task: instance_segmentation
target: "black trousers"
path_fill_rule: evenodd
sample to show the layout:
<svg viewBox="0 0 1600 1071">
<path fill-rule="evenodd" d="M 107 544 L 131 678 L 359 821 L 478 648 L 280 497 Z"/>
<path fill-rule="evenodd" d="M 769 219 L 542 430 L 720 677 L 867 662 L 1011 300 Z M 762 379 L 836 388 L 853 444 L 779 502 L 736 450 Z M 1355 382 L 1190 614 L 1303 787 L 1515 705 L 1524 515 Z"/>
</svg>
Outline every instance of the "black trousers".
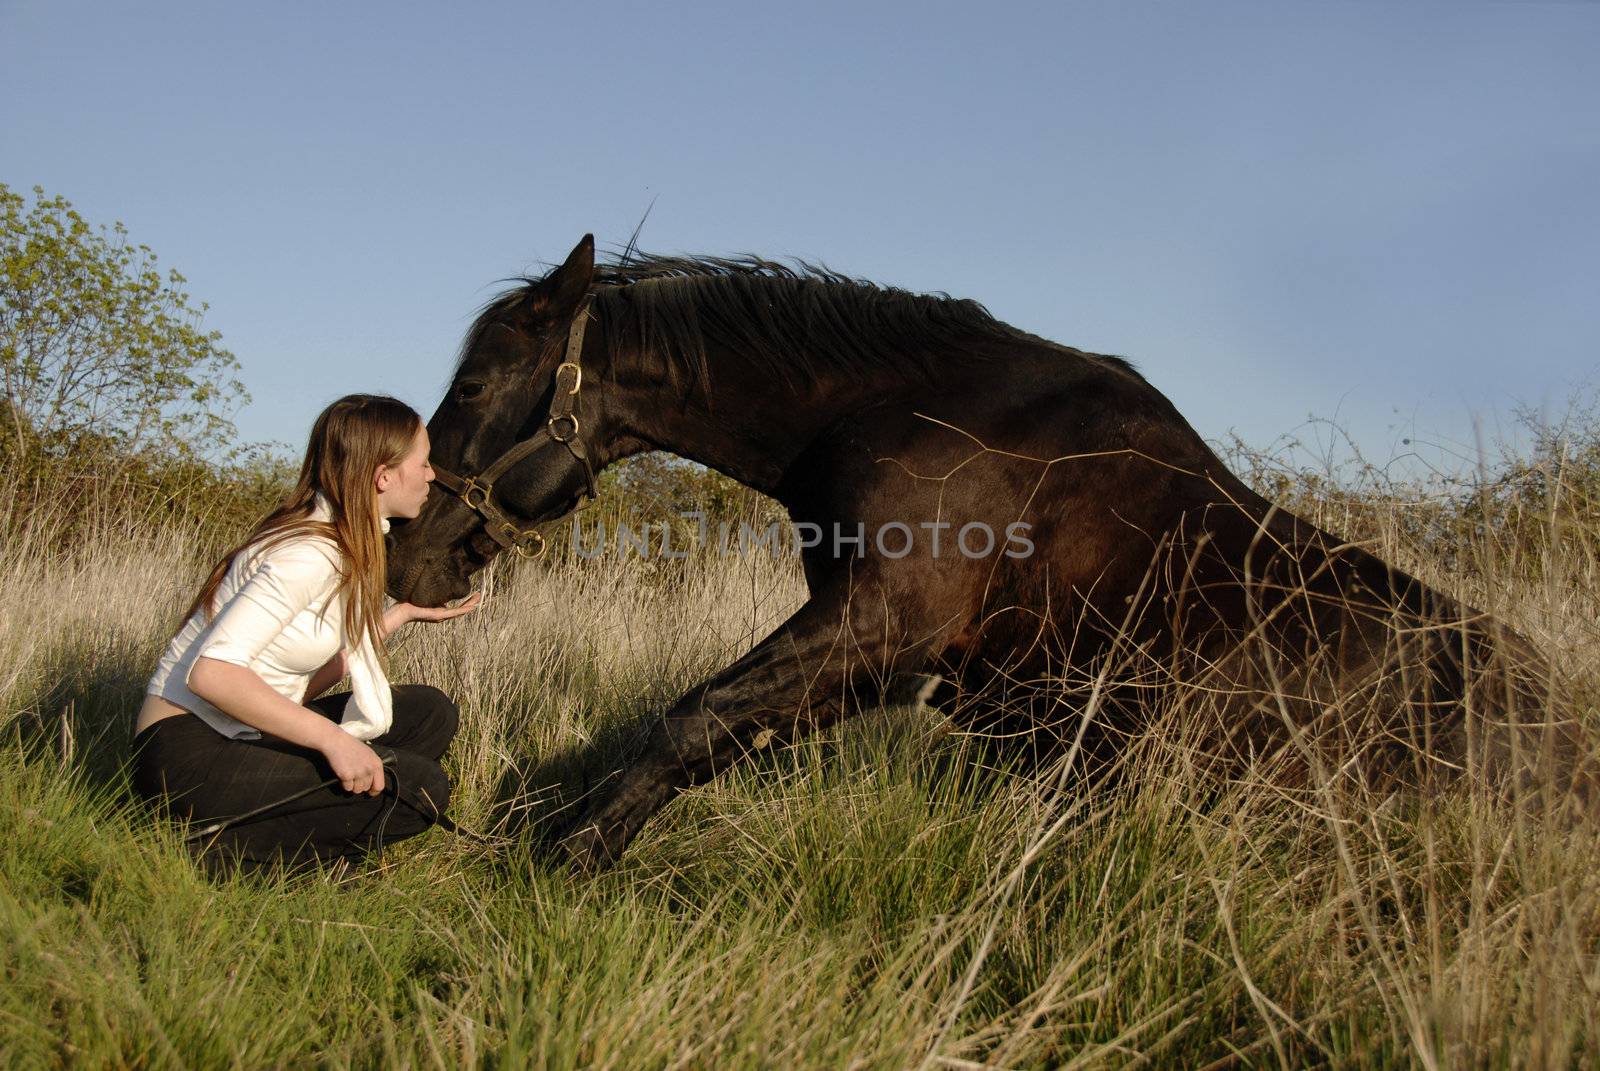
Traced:
<svg viewBox="0 0 1600 1071">
<path fill-rule="evenodd" d="M 395 763 L 385 768 L 386 790 L 378 797 L 348 793 L 336 784 L 315 789 L 300 798 L 190 844 L 210 870 L 217 872 L 234 864 L 253 872 L 279 863 L 294 868 L 362 858 L 370 849 L 423 832 L 449 806 L 450 784 L 439 762 L 457 731 L 458 711 L 450 697 L 426 684 L 393 687 L 393 722 L 389 731 L 371 742 L 382 756 L 392 749 Z M 164 718 L 139 733 L 134 740 L 134 786 L 137 793 L 199 829 L 214 822 L 240 815 L 315 786 L 335 775 L 322 754 L 269 736 L 253 740 L 229 739 L 188 713 Z M 304 705 L 337 722 L 350 696 L 347 692 L 310 701 Z"/>
</svg>

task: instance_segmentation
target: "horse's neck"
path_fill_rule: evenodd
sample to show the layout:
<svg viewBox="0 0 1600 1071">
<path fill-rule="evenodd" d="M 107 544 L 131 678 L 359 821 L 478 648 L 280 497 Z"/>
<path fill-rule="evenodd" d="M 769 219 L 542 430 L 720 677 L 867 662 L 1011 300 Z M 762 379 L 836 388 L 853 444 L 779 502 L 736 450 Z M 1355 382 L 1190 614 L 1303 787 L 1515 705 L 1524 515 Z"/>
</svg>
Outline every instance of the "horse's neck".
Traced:
<svg viewBox="0 0 1600 1071">
<path fill-rule="evenodd" d="M 707 375 L 704 382 L 690 382 L 684 374 L 666 376 L 618 368 L 615 438 L 629 444 L 625 452 L 659 449 L 702 463 L 766 494 L 774 493 L 794 459 L 826 429 L 883 389 L 867 381 L 839 377 L 809 383 L 803 392 L 770 380 L 739 354 L 712 342 L 707 345 Z M 644 367 L 660 365 L 647 360 Z"/>
</svg>

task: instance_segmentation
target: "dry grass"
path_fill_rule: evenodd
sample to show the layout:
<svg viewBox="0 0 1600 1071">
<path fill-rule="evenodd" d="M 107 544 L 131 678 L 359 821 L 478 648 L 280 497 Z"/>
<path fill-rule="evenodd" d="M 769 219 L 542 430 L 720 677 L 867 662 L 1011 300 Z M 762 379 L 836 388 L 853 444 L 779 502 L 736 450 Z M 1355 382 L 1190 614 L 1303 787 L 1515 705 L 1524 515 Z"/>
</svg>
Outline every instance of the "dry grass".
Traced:
<svg viewBox="0 0 1600 1071">
<path fill-rule="evenodd" d="M 4 520 L 0 633 L 0 814 L 13 830 L 0 844 L 0 1056 L 6 1066 L 526 1065 L 544 1067 L 1399 1066 L 1594 1067 L 1600 1055 L 1600 821 L 1551 824 L 1469 792 L 1430 802 L 1315 790 L 1292 798 L 1251 783 L 1222 790 L 1188 775 L 1183 748 L 1156 737 L 1132 751 L 1120 787 L 1093 794 L 989 769 L 988 753 L 923 710 L 889 709 L 745 767 L 681 798 L 652 823 L 617 870 L 583 881 L 546 865 L 526 816 L 548 814 L 553 790 L 600 772 L 573 752 L 626 749 L 638 720 L 747 648 L 804 598 L 796 568 L 764 558 L 692 557 L 669 576 L 616 556 L 492 574 L 485 608 L 455 625 L 418 631 L 396 650 L 396 679 L 435 682 L 459 698 L 465 722 L 451 761 L 460 820 L 516 839 L 498 856 L 435 832 L 386 857 L 383 872 L 340 887 L 315 879 L 211 884 L 195 873 L 173 836 L 131 805 L 121 764 L 141 687 L 203 567 L 184 532 L 143 529 L 108 505 L 98 537 L 62 552 L 48 511 Z M 1546 535 L 1501 547 L 1492 532 L 1445 558 L 1416 543 L 1403 503 L 1374 496 L 1357 511 L 1334 499 L 1294 503 L 1319 523 L 1371 540 L 1378 552 L 1512 623 L 1562 666 L 1586 720 L 1600 688 L 1595 540 Z"/>
</svg>

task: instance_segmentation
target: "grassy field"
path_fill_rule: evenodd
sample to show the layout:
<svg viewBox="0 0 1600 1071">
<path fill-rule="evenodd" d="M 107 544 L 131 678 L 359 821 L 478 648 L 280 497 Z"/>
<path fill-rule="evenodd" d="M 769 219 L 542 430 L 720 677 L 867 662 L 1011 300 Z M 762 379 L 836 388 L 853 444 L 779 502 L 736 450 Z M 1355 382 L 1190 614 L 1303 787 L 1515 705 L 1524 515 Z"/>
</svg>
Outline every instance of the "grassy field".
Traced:
<svg viewBox="0 0 1600 1071">
<path fill-rule="evenodd" d="M 464 726 L 449 761 L 460 822 L 512 838 L 498 853 L 435 831 L 386 854 L 380 869 L 339 885 L 322 878 L 210 882 L 197 873 L 172 830 L 156 825 L 132 802 L 122 762 L 141 689 L 205 565 L 188 530 L 148 528 L 109 500 L 67 551 L 49 507 L 0 516 L 7 543 L 0 570 L 0 883 L 0 1066 L 717 1067 L 1556 1067 L 1600 1065 L 1600 821 L 1560 827 L 1467 793 L 1427 803 L 1311 793 L 1296 799 L 1247 783 L 1220 794 L 1188 777 L 1170 747 L 1139 749 L 1118 789 L 1092 794 L 992 771 L 967 739 L 925 709 L 888 708 L 687 793 L 648 827 L 617 869 L 579 880 L 541 861 L 533 821 L 553 810 L 554 785 L 577 777 L 574 748 L 626 748 L 638 719 L 739 654 L 798 605 L 804 590 L 792 561 L 701 556 L 672 567 L 613 557 L 494 572 L 483 610 L 450 626 L 416 627 L 395 652 L 396 680 L 433 682 L 459 698 Z M 1517 626 L 1560 666 L 1586 719 L 1600 680 L 1600 531 L 1534 515 L 1510 541 L 1495 528 L 1429 542 L 1416 508 L 1395 496 L 1328 495 L 1286 484 L 1290 504 Z"/>
</svg>

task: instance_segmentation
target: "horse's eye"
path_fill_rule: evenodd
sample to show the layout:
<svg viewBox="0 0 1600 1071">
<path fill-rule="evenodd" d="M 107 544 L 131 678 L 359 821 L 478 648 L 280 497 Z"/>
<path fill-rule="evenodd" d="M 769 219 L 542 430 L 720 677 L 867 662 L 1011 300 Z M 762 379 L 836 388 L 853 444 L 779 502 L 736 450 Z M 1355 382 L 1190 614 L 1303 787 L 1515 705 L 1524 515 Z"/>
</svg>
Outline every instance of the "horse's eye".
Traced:
<svg viewBox="0 0 1600 1071">
<path fill-rule="evenodd" d="M 462 401 L 470 401 L 483 394 L 486 384 L 476 381 L 468 381 L 460 384 L 457 389 L 457 398 Z"/>
</svg>

